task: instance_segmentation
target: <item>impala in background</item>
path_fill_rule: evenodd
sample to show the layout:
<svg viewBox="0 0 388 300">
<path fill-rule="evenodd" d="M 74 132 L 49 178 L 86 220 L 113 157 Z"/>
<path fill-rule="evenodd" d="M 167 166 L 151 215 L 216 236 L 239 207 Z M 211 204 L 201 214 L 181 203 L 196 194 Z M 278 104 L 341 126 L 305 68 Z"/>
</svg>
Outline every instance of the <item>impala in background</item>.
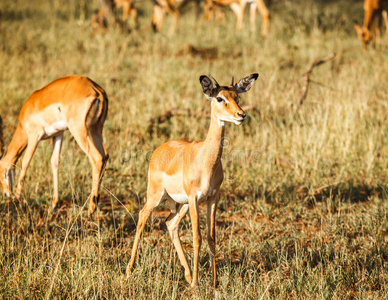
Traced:
<svg viewBox="0 0 388 300">
<path fill-rule="evenodd" d="M 152 26 L 155 32 L 159 32 L 161 28 L 166 15 L 168 13 L 172 15 L 173 19 L 171 23 L 170 32 L 174 32 L 178 25 L 179 16 L 188 3 L 192 2 L 192 1 L 196 3 L 196 15 L 198 19 L 200 11 L 200 0 L 154 0 L 154 4 L 152 14 Z"/>
<path fill-rule="evenodd" d="M 359 38 L 362 44 L 363 49 L 366 50 L 367 44 L 374 42 L 380 46 L 381 40 L 381 35 L 382 21 L 384 21 L 386 28 L 386 35 L 385 44 L 388 48 L 388 19 L 387 15 L 388 7 L 388 0 L 364 0 L 364 22 L 362 27 L 356 23 L 354 25 Z"/>
<path fill-rule="evenodd" d="M 256 11 L 257 9 L 262 17 L 262 36 L 265 37 L 268 35 L 270 23 L 269 11 L 264 2 L 264 0 L 206 0 L 204 8 L 205 12 L 205 19 L 208 21 L 212 19 L 216 11 L 216 8 L 219 7 L 230 6 L 237 18 L 236 30 L 238 31 L 242 30 L 243 26 L 244 13 L 246 5 L 250 3 L 250 21 L 251 31 L 254 32 L 256 31 Z"/>
<path fill-rule="evenodd" d="M 99 196 L 99 189 L 104 167 L 108 158 L 108 154 L 103 143 L 102 132 L 108 109 L 108 99 L 104 90 L 97 84 L 88 78 L 81 76 L 67 76 L 56 80 L 39 90 L 33 92 L 22 107 L 18 119 L 18 125 L 11 142 L 0 162 L 0 185 L 5 195 L 10 196 L 12 192 L 14 167 L 19 158 L 25 149 L 25 154 L 22 160 L 21 170 L 15 197 L 20 198 L 27 169 L 38 144 L 43 139 L 53 139 L 53 152 L 51 160 L 54 182 L 54 187 L 52 209 L 56 211 L 59 198 L 58 189 L 58 170 L 61 147 L 63 139 L 63 132 L 68 129 L 80 147 L 89 158 L 93 169 L 92 173 L 93 181 L 88 212 L 90 216 L 95 211 Z"/>
</svg>

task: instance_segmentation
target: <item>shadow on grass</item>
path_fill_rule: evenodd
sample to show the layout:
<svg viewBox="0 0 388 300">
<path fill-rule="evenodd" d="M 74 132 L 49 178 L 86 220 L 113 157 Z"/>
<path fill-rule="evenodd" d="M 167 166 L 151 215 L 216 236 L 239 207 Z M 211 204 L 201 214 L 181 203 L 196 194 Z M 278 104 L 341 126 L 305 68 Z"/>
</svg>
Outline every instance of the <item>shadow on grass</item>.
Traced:
<svg viewBox="0 0 388 300">
<path fill-rule="evenodd" d="M 258 194 L 264 195 L 264 198 L 267 204 L 270 204 L 276 207 L 287 204 L 292 201 L 299 200 L 304 202 L 306 207 L 313 209 L 317 202 L 324 202 L 330 200 L 332 201 L 352 203 L 354 204 L 367 202 L 375 198 L 385 199 L 388 195 L 388 186 L 384 185 L 370 185 L 363 182 L 349 181 L 324 186 L 319 188 L 311 188 L 304 185 L 300 186 L 296 185 L 283 185 L 274 190 L 269 191 L 258 188 Z"/>
</svg>

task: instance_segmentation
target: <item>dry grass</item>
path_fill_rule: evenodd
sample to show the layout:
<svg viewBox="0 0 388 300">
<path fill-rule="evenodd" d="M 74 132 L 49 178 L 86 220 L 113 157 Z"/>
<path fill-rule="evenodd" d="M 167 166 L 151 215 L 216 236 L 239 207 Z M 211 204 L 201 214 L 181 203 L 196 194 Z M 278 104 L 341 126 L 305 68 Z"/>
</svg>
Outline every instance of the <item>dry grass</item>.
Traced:
<svg viewBox="0 0 388 300">
<path fill-rule="evenodd" d="M 186 283 L 164 223 L 167 207 L 161 205 L 147 227 L 132 278 L 126 281 L 124 273 L 133 239 L 137 215 L 144 202 L 146 187 L 147 157 L 157 146 L 171 139 L 199 140 L 205 137 L 210 119 L 206 117 L 209 106 L 202 93 L 198 79 L 203 73 L 213 76 L 222 84 L 229 83 L 232 76 L 242 77 L 255 71 L 261 75 L 252 90 L 242 98 L 242 104 L 257 107 L 248 113 L 248 120 L 241 126 L 228 125 L 226 135 L 230 142 L 223 157 L 226 176 L 222 189 L 217 220 L 219 295 L 224 299 L 310 298 L 351 299 L 388 298 L 388 206 L 387 202 L 388 108 L 388 50 L 373 49 L 363 54 L 351 21 L 362 19 L 362 1 L 278 1 L 271 7 L 272 21 L 270 37 L 265 41 L 249 32 L 234 33 L 234 22 L 196 22 L 193 7 L 188 7 L 181 20 L 178 32 L 172 36 L 168 33 L 169 17 L 161 33 L 154 35 L 150 25 L 151 2 L 137 3 L 140 13 L 139 27 L 129 33 L 113 27 L 95 36 L 91 31 L 89 20 L 92 10 L 98 7 L 98 1 L 22 1 L 0 2 L 0 55 L 1 75 L 0 114 L 3 120 L 5 146 L 10 142 L 21 105 L 32 91 L 63 75 L 83 73 L 97 82 L 109 93 L 110 105 L 104 136 L 111 158 L 103 181 L 102 200 L 94 220 L 89 222 L 82 208 L 88 197 L 91 184 L 90 167 L 86 157 L 67 133 L 61 157 L 60 182 L 61 211 L 55 215 L 48 214 L 52 192 L 50 163 L 51 142 L 41 142 L 29 169 L 23 201 L 0 199 L 0 298 L 79 298 L 184 299 L 196 296 Z M 304 84 L 299 80 L 313 58 L 321 58 L 333 52 L 337 53 L 336 58 L 314 70 L 308 96 L 295 116 L 293 112 Z M 204 241 L 200 257 L 200 299 L 213 298 L 207 245 Z M 147 132 L 149 120 L 175 107 L 203 113 L 203 117 L 177 116 Z M 190 261 L 192 257 L 191 228 L 187 217 L 181 227 L 181 236 Z M 187 50 L 188 43 L 196 49 L 217 48 L 216 56 L 191 55 Z M 201 227 L 205 237 L 205 220 L 202 212 Z M 234 16 L 227 10 L 227 17 L 233 20 Z"/>
</svg>

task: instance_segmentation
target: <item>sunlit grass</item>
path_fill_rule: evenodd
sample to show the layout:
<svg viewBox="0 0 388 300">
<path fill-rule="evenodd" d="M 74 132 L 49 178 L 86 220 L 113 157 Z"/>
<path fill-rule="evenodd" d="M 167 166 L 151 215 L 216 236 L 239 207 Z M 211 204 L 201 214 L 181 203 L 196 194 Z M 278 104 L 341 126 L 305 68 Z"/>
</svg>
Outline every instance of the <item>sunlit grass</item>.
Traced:
<svg viewBox="0 0 388 300">
<path fill-rule="evenodd" d="M 109 95 L 109 113 L 104 129 L 104 137 L 110 156 L 101 191 L 102 199 L 93 221 L 88 220 L 82 209 L 88 199 L 91 186 L 91 168 L 86 157 L 67 132 L 61 156 L 60 179 L 61 211 L 56 215 L 49 215 L 52 193 L 52 179 L 50 167 L 51 142 L 42 142 L 35 153 L 27 175 L 24 202 L 0 198 L 0 298 L 45 298 L 52 283 L 51 298 L 185 299 L 195 297 L 185 280 L 164 223 L 167 207 L 163 206 L 154 214 L 146 228 L 133 275 L 128 281 L 125 277 L 125 268 L 129 258 L 138 212 L 145 200 L 148 155 L 161 144 L 172 139 L 200 140 L 205 138 L 209 123 L 206 113 L 211 109 L 202 93 L 198 78 L 203 74 L 213 76 L 222 84 L 229 84 L 232 77 L 239 78 L 258 71 L 260 77 L 250 92 L 242 96 L 241 104 L 255 106 L 255 110 L 247 110 L 248 120 L 241 126 L 227 125 L 228 148 L 223 152 L 225 175 L 217 217 L 217 258 L 220 283 L 219 294 L 223 299 L 312 298 L 338 299 L 369 298 L 382 299 L 388 296 L 387 169 L 388 61 L 387 50 L 375 48 L 363 53 L 353 28 L 353 20 L 362 21 L 362 1 L 275 1 L 271 8 L 271 31 L 267 41 L 251 33 L 246 19 L 246 30 L 236 34 L 233 14 L 227 9 L 225 21 L 204 23 L 202 15 L 196 22 L 193 6 L 188 6 L 183 15 L 176 35 L 169 34 L 169 16 L 160 33 L 153 34 L 150 24 L 151 2 L 139 2 L 139 27 L 128 33 L 113 27 L 100 34 L 92 34 L 89 22 L 92 11 L 98 7 L 98 1 L 0 1 L 0 87 L 0 114 L 3 118 L 5 143 L 10 142 L 21 106 L 32 92 L 58 77 L 71 74 L 86 75 L 101 85 Z M 213 298 L 204 214 L 201 210 L 201 225 L 204 241 L 200 256 L 200 299 Z M 296 115 L 294 111 L 301 93 L 303 75 L 312 59 L 324 57 L 334 51 L 335 59 L 314 69 L 307 99 Z M 203 117 L 177 116 L 149 131 L 149 120 L 175 107 L 203 112 Z M 212 60 L 180 53 L 187 43 L 199 48 L 218 47 L 218 57 Z M 192 257 L 191 228 L 188 217 L 181 223 L 181 237 L 190 262 Z M 87 8 L 85 21 L 80 10 L 84 4 Z"/>
</svg>

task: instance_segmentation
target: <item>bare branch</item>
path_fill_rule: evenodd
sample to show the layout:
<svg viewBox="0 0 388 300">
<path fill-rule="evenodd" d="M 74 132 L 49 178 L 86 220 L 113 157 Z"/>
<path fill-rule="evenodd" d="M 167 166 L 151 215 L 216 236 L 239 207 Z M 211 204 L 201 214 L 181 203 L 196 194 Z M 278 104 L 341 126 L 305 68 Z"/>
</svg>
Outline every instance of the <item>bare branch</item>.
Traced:
<svg viewBox="0 0 388 300">
<path fill-rule="evenodd" d="M 304 82 L 302 90 L 302 93 L 296 106 L 294 113 L 295 115 L 299 110 L 300 108 L 303 104 L 305 99 L 306 99 L 309 87 L 309 85 L 311 81 L 310 77 L 314 68 L 334 58 L 336 54 L 335 53 L 331 53 L 331 54 L 320 60 L 313 59 L 304 75 Z"/>
</svg>

